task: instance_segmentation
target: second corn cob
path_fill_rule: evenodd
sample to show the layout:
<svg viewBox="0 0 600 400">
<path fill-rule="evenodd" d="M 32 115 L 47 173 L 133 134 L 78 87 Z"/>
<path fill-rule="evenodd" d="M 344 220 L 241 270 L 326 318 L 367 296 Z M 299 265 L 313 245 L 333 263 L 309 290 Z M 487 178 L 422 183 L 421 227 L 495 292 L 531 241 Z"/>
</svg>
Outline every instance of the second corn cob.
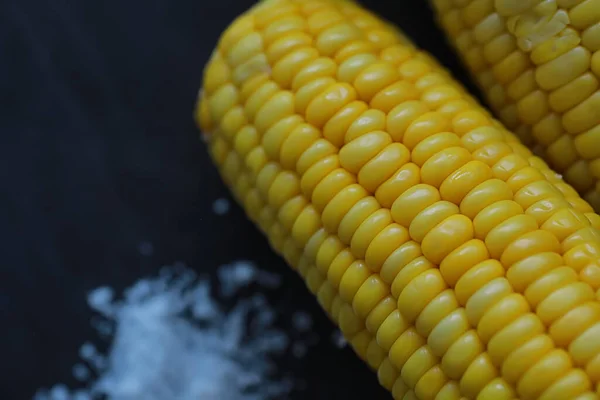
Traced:
<svg viewBox="0 0 600 400">
<path fill-rule="evenodd" d="M 249 216 L 268 237 L 272 246 L 300 273 L 325 310 L 340 327 L 358 355 L 370 365 L 395 399 L 597 399 L 600 379 L 600 238 L 600 218 L 577 193 L 473 100 L 432 58 L 420 51 L 392 27 L 350 1 L 318 0 L 265 1 L 236 20 L 224 33 L 206 68 L 197 114 L 219 172 Z"/>
<path fill-rule="evenodd" d="M 491 106 L 503 122 L 511 129 L 515 129 L 525 142 L 538 144 L 550 164 L 600 212 L 600 0 L 432 0 L 433 4 L 445 31 L 484 93 Z"/>
</svg>

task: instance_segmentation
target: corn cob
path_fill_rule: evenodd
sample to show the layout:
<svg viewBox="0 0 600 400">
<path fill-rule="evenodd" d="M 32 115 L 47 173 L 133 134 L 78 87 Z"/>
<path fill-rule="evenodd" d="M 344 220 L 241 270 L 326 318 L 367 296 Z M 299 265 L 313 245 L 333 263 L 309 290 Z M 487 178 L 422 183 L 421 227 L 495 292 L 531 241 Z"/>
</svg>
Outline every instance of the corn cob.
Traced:
<svg viewBox="0 0 600 400">
<path fill-rule="evenodd" d="M 600 93 L 599 89 L 600 69 L 600 1 L 594 0 L 431 0 L 441 25 L 480 87 L 491 107 L 508 128 L 517 132 L 526 143 L 539 145 L 540 152 L 555 170 L 563 174 L 565 178 L 596 210 L 600 212 Z"/>
<path fill-rule="evenodd" d="M 331 319 L 338 324 L 354 350 L 377 374 L 379 381 L 397 399 L 598 399 L 600 375 L 600 218 L 585 200 L 486 111 L 430 56 L 416 48 L 401 32 L 353 2 L 341 0 L 264 0 L 240 17 L 225 31 L 206 68 L 195 114 L 219 172 L 249 216 L 267 236 L 271 245 L 303 278 Z"/>
</svg>

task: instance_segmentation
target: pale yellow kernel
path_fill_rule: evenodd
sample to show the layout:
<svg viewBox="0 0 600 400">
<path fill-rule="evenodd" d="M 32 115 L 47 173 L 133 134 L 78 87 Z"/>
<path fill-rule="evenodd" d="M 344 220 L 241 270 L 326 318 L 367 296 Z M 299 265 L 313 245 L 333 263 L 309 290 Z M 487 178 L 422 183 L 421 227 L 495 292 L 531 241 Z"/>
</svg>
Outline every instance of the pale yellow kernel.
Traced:
<svg viewBox="0 0 600 400">
<path fill-rule="evenodd" d="M 340 64 L 337 73 L 337 77 L 339 81 L 350 83 L 354 82 L 355 78 L 366 68 L 377 61 L 377 57 L 372 54 L 357 54 L 347 59 Z"/>
<path fill-rule="evenodd" d="M 354 101 L 342 107 L 334 116 L 332 116 L 323 128 L 323 136 L 335 146 L 339 148 L 343 146 L 345 136 L 350 127 L 358 118 L 362 114 L 368 110 L 368 106 L 366 103 L 359 101 Z"/>
<path fill-rule="evenodd" d="M 562 122 L 564 127 L 569 133 L 574 134 L 582 132 L 586 130 L 598 127 L 598 123 L 600 122 L 600 114 L 598 111 L 600 108 L 600 91 L 597 91 L 575 107 L 570 110 L 563 115 Z"/>
<path fill-rule="evenodd" d="M 598 22 L 593 25 L 589 27 L 584 31 L 582 33 L 582 45 L 588 49 L 593 52 L 600 50 L 600 22 Z"/>
<path fill-rule="evenodd" d="M 590 51 L 581 46 L 577 46 L 564 54 L 542 65 L 538 66 L 535 73 L 536 80 L 542 89 L 549 90 L 555 89 L 571 81 L 588 70 L 590 66 L 591 56 Z"/>
<path fill-rule="evenodd" d="M 491 13 L 481 21 L 473 28 L 473 32 L 476 40 L 479 44 L 483 44 L 487 43 L 494 38 L 503 32 L 505 28 L 504 20 L 499 14 L 495 13 Z"/>
<path fill-rule="evenodd" d="M 399 143 L 391 143 L 377 155 L 363 166 L 358 173 L 358 182 L 362 185 L 369 191 L 373 193 L 400 168 L 410 161 L 410 153 L 406 147 Z"/>
<path fill-rule="evenodd" d="M 399 81 L 384 88 L 372 97 L 370 101 L 370 106 L 373 108 L 378 109 L 386 113 L 393 109 L 397 105 L 411 100 L 415 100 L 419 98 L 419 93 L 413 85 L 404 81 Z"/>
<path fill-rule="evenodd" d="M 585 0 L 569 10 L 569 14 L 570 22 L 576 29 L 582 30 L 596 23 L 600 20 L 600 2 L 597 0 Z"/>
<path fill-rule="evenodd" d="M 548 100 L 550 107 L 555 111 L 560 113 L 569 110 L 587 98 L 595 92 L 599 86 L 597 77 L 591 73 L 587 72 L 549 94 Z"/>
<path fill-rule="evenodd" d="M 271 66 L 273 65 L 293 51 L 308 47 L 312 44 L 313 40 L 309 35 L 304 32 L 291 32 L 272 42 L 267 48 L 265 52 L 266 57 Z"/>
<path fill-rule="evenodd" d="M 322 56 L 332 56 L 341 48 L 346 44 L 353 41 L 361 39 L 363 35 L 362 31 L 350 23 L 342 22 L 324 30 L 316 37 L 315 46 Z"/>
</svg>

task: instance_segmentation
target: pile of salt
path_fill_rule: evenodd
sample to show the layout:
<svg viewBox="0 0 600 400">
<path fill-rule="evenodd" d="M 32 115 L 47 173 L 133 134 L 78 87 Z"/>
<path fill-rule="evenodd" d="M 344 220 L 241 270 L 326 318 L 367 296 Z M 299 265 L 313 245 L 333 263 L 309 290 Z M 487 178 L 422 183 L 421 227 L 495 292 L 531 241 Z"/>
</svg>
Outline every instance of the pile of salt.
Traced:
<svg viewBox="0 0 600 400">
<path fill-rule="evenodd" d="M 208 280 L 198 278 L 189 270 L 179 267 L 164 269 L 158 278 L 141 280 L 125 291 L 122 300 L 116 300 L 114 291 L 108 287 L 98 288 L 88 295 L 88 305 L 103 317 L 93 325 L 101 335 L 112 337 L 109 355 L 103 356 L 91 342 L 81 346 L 80 353 L 83 363 L 76 364 L 72 371 L 75 377 L 87 383 L 87 389 L 71 390 L 59 383 L 48 390 L 39 390 L 33 400 L 88 400 L 106 397 L 112 400 L 259 400 L 287 397 L 295 383 L 289 378 L 275 377 L 273 358 L 289 347 L 290 338 L 283 332 L 273 327 L 275 312 L 269 309 L 266 299 L 260 294 L 238 300 L 231 311 L 225 312 L 211 294 L 211 287 Z M 279 284 L 279 277 L 259 270 L 253 264 L 243 261 L 220 267 L 218 274 L 222 296 L 232 298 L 240 288 L 254 282 L 273 288 Z M 309 331 L 312 324 L 309 314 L 297 313 L 293 324 L 301 331 Z M 96 381 L 90 381 L 90 376 L 97 376 Z M 299 346 L 297 342 L 292 344 L 294 350 Z"/>
</svg>

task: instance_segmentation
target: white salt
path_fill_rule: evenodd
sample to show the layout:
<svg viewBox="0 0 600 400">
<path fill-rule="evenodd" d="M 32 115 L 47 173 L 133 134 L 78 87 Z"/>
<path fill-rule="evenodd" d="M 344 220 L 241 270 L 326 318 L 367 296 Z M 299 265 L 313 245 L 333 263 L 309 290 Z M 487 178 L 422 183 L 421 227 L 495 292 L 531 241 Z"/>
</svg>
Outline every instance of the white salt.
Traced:
<svg viewBox="0 0 600 400">
<path fill-rule="evenodd" d="M 340 330 L 336 330 L 332 335 L 332 341 L 336 347 L 341 348 L 343 348 L 347 346 L 347 342 Z"/>
<path fill-rule="evenodd" d="M 293 314 L 292 321 L 294 327 L 297 331 L 301 332 L 305 332 L 309 331 L 312 327 L 313 322 L 311 316 L 307 313 L 298 311 Z"/>
<path fill-rule="evenodd" d="M 276 376 L 277 369 L 272 358 L 290 348 L 289 338 L 285 333 L 273 327 L 276 316 L 263 295 L 257 294 L 247 298 L 238 299 L 232 310 L 226 313 L 211 295 L 209 280 L 197 278 L 194 273 L 180 266 L 162 270 L 158 278 L 143 279 L 125 291 L 121 299 L 117 299 L 112 288 L 102 287 L 91 292 L 88 297 L 88 305 L 103 318 L 104 325 L 96 321 L 95 326 L 115 326 L 108 354 L 102 355 L 93 343 L 87 341 L 78 350 L 82 361 L 73 367 L 74 377 L 87 383 L 87 389 L 71 390 L 61 383 L 47 390 L 41 390 L 36 393 L 34 400 L 93 400 L 105 397 L 111 400 L 261 400 L 273 398 L 284 399 L 293 388 L 293 381 Z M 222 267 L 218 274 L 222 294 L 231 298 L 242 288 L 251 283 L 265 281 L 274 286 L 280 278 L 259 270 L 252 263 L 241 261 Z M 298 358 L 308 351 L 307 345 L 295 343 L 291 350 Z M 304 315 L 299 319 L 302 330 L 311 328 Z M 90 376 L 96 376 L 98 380 L 90 381 Z"/>
<path fill-rule="evenodd" d="M 213 204 L 213 212 L 218 215 L 223 215 L 227 214 L 230 208 L 230 201 L 225 198 L 220 198 L 216 200 L 215 200 Z"/>
</svg>

